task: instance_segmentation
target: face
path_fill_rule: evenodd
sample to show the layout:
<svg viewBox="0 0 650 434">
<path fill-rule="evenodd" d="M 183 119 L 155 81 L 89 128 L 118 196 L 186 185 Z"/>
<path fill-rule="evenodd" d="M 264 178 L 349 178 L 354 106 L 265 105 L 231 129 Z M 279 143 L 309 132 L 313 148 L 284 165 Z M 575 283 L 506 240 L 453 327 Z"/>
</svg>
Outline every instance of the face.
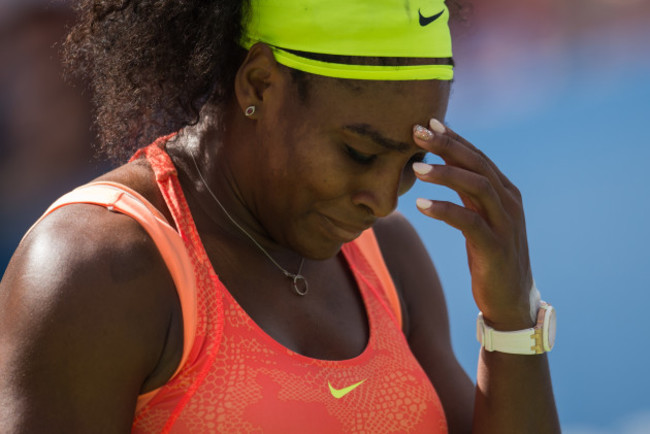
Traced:
<svg viewBox="0 0 650 434">
<path fill-rule="evenodd" d="M 308 84 L 308 98 L 302 102 L 296 87 L 287 71 L 287 81 L 265 94 L 262 110 L 255 122 L 255 148 L 247 154 L 248 173 L 244 195 L 248 206 L 276 242 L 312 259 L 323 259 L 335 256 L 343 243 L 353 240 L 376 220 L 389 214 L 396 208 L 398 197 L 409 189 L 415 181 L 411 164 L 424 158 L 424 153 L 412 141 L 412 129 L 415 124 L 427 125 L 430 118 L 444 119 L 449 93 L 449 83 L 435 80 L 404 82 L 343 81 L 324 77 L 312 77 Z"/>
</svg>

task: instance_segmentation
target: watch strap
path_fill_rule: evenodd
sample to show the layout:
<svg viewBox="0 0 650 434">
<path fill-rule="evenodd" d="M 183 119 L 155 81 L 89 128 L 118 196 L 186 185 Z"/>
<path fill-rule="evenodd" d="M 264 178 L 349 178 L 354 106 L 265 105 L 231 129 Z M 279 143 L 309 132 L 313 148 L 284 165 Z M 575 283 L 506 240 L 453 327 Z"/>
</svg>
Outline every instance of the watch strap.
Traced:
<svg viewBox="0 0 650 434">
<path fill-rule="evenodd" d="M 551 351 L 553 345 L 555 329 L 549 331 L 549 327 L 554 327 L 554 311 L 552 306 L 542 301 L 539 309 L 537 313 L 537 322 L 535 327 L 522 330 L 510 331 L 498 331 L 487 325 L 484 320 L 482 313 L 479 313 L 477 320 L 477 339 L 488 352 L 496 351 L 510 354 L 533 355 Z"/>
<path fill-rule="evenodd" d="M 477 322 L 477 339 L 488 352 L 495 351 L 512 354 L 525 354 L 527 355 L 538 354 L 535 335 L 537 331 L 533 328 L 514 331 L 498 331 L 485 324 L 482 313 L 480 313 Z"/>
</svg>

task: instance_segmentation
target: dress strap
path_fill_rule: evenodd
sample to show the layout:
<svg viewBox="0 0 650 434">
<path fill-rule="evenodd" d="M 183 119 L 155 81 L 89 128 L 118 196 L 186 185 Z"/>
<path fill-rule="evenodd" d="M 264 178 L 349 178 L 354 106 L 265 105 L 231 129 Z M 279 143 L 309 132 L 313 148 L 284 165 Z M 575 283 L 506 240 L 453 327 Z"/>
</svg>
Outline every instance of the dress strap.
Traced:
<svg viewBox="0 0 650 434">
<path fill-rule="evenodd" d="M 402 317 L 401 306 L 397 292 L 392 278 L 386 265 L 373 229 L 372 228 L 363 232 L 357 239 L 352 242 L 357 246 L 377 276 L 382 285 L 386 297 L 395 316 L 400 327 L 402 327 Z"/>
<path fill-rule="evenodd" d="M 156 245 L 170 273 L 176 287 L 180 302 L 183 320 L 183 353 L 180 363 L 171 378 L 175 378 L 187 361 L 194 343 L 197 325 L 197 285 L 193 266 L 182 239 L 161 213 L 140 194 L 126 186 L 117 183 L 100 181 L 84 185 L 66 194 L 53 203 L 32 228 L 48 215 L 61 207 L 72 204 L 91 204 L 105 207 L 110 211 L 124 214 L 134 219 L 145 229 Z M 139 397 L 137 407 L 141 408 L 156 394 L 152 391 Z"/>
</svg>

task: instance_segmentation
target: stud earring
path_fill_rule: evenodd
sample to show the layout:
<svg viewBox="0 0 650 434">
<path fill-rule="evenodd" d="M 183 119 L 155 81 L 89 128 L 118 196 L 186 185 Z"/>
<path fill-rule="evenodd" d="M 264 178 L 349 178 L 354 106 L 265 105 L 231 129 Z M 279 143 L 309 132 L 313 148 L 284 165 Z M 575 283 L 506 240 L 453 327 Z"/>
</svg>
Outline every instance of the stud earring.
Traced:
<svg viewBox="0 0 650 434">
<path fill-rule="evenodd" d="M 250 105 L 252 106 L 248 106 L 245 110 L 245 116 L 250 118 L 252 116 L 255 114 L 256 108 L 254 105 Z"/>
</svg>

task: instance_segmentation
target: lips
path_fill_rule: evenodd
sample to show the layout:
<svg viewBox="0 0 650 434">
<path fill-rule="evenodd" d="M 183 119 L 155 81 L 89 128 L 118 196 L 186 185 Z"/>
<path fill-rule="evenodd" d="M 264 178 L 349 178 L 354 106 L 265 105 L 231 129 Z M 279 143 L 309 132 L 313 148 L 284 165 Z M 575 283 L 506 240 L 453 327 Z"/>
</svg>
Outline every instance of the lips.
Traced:
<svg viewBox="0 0 650 434">
<path fill-rule="evenodd" d="M 349 224 L 328 216 L 322 215 L 326 232 L 332 237 L 345 243 L 352 241 L 358 237 L 361 233 L 369 228 L 372 224 L 361 225 Z"/>
</svg>

